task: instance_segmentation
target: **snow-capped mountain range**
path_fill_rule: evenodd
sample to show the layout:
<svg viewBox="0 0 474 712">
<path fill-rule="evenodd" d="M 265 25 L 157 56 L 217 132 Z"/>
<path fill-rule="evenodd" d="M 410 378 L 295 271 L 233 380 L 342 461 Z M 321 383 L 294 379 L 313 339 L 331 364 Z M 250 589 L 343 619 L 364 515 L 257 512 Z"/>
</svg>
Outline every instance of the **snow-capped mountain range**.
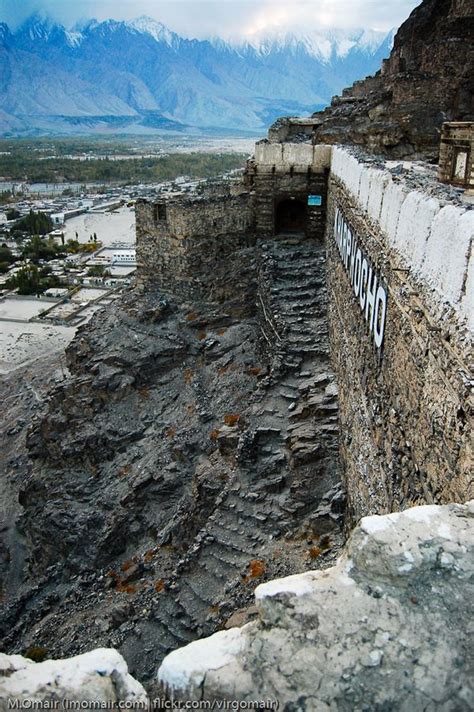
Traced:
<svg viewBox="0 0 474 712">
<path fill-rule="evenodd" d="M 310 113 L 327 104 L 344 86 L 377 70 L 391 48 L 394 32 L 323 30 L 299 36 L 289 33 L 253 36 L 251 40 L 224 41 L 220 38 L 201 40 L 183 38 L 153 18 L 141 17 L 131 21 L 87 21 L 68 30 L 45 16 L 33 15 L 14 32 L 4 23 L 0 23 L 0 133 L 68 133 L 112 130 L 129 133 L 171 130 L 188 131 L 193 129 L 260 132 L 279 115 Z"/>
</svg>

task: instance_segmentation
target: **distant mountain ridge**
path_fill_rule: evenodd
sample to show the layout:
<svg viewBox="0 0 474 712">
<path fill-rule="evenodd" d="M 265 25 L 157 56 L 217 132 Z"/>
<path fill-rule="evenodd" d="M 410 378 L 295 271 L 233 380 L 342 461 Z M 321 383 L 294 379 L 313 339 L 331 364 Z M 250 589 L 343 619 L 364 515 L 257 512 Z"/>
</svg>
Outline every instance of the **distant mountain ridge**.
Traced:
<svg viewBox="0 0 474 712">
<path fill-rule="evenodd" d="M 186 130 L 197 129 L 260 131 L 281 114 L 304 114 L 325 106 L 342 87 L 377 70 L 391 48 L 394 34 L 365 30 L 347 32 L 332 30 L 309 33 L 300 37 L 288 33 L 257 37 L 251 42 L 227 41 L 217 38 L 202 40 L 183 38 L 156 20 L 143 16 L 131 21 L 87 21 L 69 30 L 47 17 L 34 14 L 13 33 L 5 23 L 0 23 L 0 134 L 65 133 L 113 130 L 125 132 L 145 133 L 151 130 Z"/>
</svg>

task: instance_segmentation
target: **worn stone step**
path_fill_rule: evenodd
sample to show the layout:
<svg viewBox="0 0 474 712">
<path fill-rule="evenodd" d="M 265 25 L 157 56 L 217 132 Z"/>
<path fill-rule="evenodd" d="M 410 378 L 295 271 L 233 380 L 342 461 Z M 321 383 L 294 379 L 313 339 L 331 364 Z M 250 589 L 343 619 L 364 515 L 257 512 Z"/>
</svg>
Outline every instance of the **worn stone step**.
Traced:
<svg viewBox="0 0 474 712">
<path fill-rule="evenodd" d="M 239 528 L 237 532 L 233 531 L 229 532 L 227 528 L 218 522 L 213 522 L 213 535 L 218 536 L 219 530 L 224 537 L 226 535 L 233 538 L 229 540 L 229 545 L 239 551 L 245 551 L 247 546 L 251 543 L 252 537 L 259 533 L 259 527 L 269 520 L 270 513 L 259 507 L 257 511 L 247 507 L 240 509 L 235 509 L 235 515 Z M 239 531 L 246 526 L 250 529 L 248 535 L 242 536 Z"/>
<path fill-rule="evenodd" d="M 229 528 L 215 521 L 209 521 L 206 526 L 207 531 L 215 537 L 216 543 L 222 545 L 230 550 L 234 551 L 238 554 L 244 553 L 248 550 L 249 544 L 248 539 L 243 537 L 238 531 Z"/>
<path fill-rule="evenodd" d="M 242 553 L 238 556 L 229 555 L 228 550 L 220 545 L 210 547 L 206 550 L 204 559 L 208 566 L 216 568 L 220 573 L 221 578 L 227 582 L 234 577 L 241 567 L 243 561 L 245 561 L 248 555 Z"/>
<path fill-rule="evenodd" d="M 194 617 L 198 619 L 201 617 L 205 618 L 213 604 L 213 599 L 216 591 L 220 590 L 220 586 L 212 585 L 211 587 L 207 581 L 203 591 L 203 584 L 198 583 L 197 578 L 191 578 L 181 579 L 180 584 L 180 589 L 178 598 L 184 608 L 188 613 L 192 612 Z"/>
<path fill-rule="evenodd" d="M 211 556 L 219 560 L 231 570 L 240 570 L 243 565 L 250 559 L 251 559 L 256 549 L 261 547 L 256 545 L 247 549 L 245 552 L 232 550 L 220 542 L 216 541 L 212 548 L 208 553 Z"/>
<path fill-rule="evenodd" d="M 159 644 L 161 648 L 170 650 L 180 646 L 185 642 L 189 642 L 192 636 L 184 634 L 175 634 L 171 629 L 171 621 L 167 619 L 162 620 L 157 610 L 154 617 L 161 623 L 159 637 Z"/>
<path fill-rule="evenodd" d="M 224 586 L 229 580 L 235 576 L 236 567 L 233 563 L 231 564 L 214 554 L 212 545 L 204 550 L 200 558 L 199 564 L 207 571 L 212 574 L 221 581 Z"/>
<path fill-rule="evenodd" d="M 235 510 L 236 514 L 240 520 L 246 520 L 252 523 L 253 526 L 257 526 L 267 521 L 271 516 L 272 512 L 272 508 L 264 507 L 262 502 L 259 502 L 259 506 L 249 506 L 247 502 L 240 502 L 240 507 L 236 506 Z M 256 533 L 253 531 L 252 535 Z"/>
<path fill-rule="evenodd" d="M 183 620 L 176 616 L 172 617 L 165 611 L 160 604 L 154 610 L 154 619 L 161 623 L 167 634 L 166 640 L 163 635 L 163 640 L 165 644 L 169 644 L 169 637 L 173 639 L 171 646 L 174 649 L 178 645 L 182 645 L 194 639 L 193 629 L 196 623 L 188 616 Z M 167 598 L 163 596 L 162 599 Z"/>
</svg>

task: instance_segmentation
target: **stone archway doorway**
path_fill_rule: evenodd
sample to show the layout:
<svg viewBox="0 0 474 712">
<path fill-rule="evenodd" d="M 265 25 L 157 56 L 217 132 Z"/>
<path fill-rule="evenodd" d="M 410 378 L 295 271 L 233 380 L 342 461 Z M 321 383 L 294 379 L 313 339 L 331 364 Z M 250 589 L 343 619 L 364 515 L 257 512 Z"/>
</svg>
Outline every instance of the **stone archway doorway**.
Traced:
<svg viewBox="0 0 474 712">
<path fill-rule="evenodd" d="M 275 214 L 275 235 L 286 234 L 296 234 L 300 235 L 305 233 L 306 225 L 306 206 L 304 202 L 295 198 L 283 199 L 277 204 Z"/>
</svg>

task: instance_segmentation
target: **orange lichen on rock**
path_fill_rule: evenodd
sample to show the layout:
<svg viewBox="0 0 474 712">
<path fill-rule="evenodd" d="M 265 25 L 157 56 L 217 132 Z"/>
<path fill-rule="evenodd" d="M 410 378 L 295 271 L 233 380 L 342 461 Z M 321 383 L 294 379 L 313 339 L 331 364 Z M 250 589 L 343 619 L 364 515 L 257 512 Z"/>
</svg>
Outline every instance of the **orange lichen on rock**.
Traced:
<svg viewBox="0 0 474 712">
<path fill-rule="evenodd" d="M 192 369 L 188 368 L 186 369 L 185 370 L 183 376 L 186 384 L 190 384 L 192 382 L 194 373 Z"/>
<path fill-rule="evenodd" d="M 261 576 L 265 573 L 265 564 L 263 560 L 254 559 L 250 561 L 249 566 L 249 578 L 257 578 Z"/>
<path fill-rule="evenodd" d="M 154 587 L 155 591 L 158 593 L 162 592 L 164 589 L 165 584 L 163 579 L 159 579 L 159 580 L 155 582 Z"/>
<path fill-rule="evenodd" d="M 116 590 L 119 592 L 127 593 L 128 594 L 132 594 L 136 593 L 137 589 L 136 585 L 132 584 L 125 584 L 123 583 L 119 580 L 116 585 Z"/>
<path fill-rule="evenodd" d="M 225 425 L 230 426 L 235 426 L 240 420 L 241 416 L 236 414 L 228 414 L 224 416 L 224 421 Z"/>
<path fill-rule="evenodd" d="M 308 554 L 311 559 L 316 559 L 322 553 L 322 549 L 320 547 L 316 546 L 312 546 L 309 550 Z"/>
<path fill-rule="evenodd" d="M 136 558 L 134 557 L 124 562 L 121 566 L 121 570 L 124 572 L 125 572 L 131 568 L 136 562 Z"/>
</svg>

